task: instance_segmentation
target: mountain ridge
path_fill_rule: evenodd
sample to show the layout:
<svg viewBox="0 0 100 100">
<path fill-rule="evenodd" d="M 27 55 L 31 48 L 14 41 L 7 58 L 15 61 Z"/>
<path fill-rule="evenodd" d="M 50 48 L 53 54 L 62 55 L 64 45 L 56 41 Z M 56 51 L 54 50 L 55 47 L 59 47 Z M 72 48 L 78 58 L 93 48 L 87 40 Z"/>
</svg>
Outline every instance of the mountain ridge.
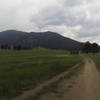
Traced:
<svg viewBox="0 0 100 100">
<path fill-rule="evenodd" d="M 46 32 L 25 32 L 13 30 L 8 30 L 6 31 L 0 32 L 0 45 L 7 45 L 12 46 L 10 45 L 14 46 L 21 45 L 23 47 L 30 47 L 34 48 L 39 47 L 46 48 L 55 49 L 59 49 L 74 50 L 80 50 L 83 44 L 82 42 L 79 42 L 75 40 L 65 37 L 55 32 L 48 31 Z"/>
</svg>

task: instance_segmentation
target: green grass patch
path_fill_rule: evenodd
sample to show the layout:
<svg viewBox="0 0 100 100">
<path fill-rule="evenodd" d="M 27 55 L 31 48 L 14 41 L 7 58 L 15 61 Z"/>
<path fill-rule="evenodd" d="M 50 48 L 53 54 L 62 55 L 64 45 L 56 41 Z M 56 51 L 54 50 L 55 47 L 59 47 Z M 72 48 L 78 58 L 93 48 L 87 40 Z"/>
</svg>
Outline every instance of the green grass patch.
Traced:
<svg viewBox="0 0 100 100">
<path fill-rule="evenodd" d="M 13 51 L 1 50 L 0 53 L 0 98 L 4 97 L 8 98 L 9 97 L 15 96 L 19 94 L 21 94 L 22 91 L 28 89 L 33 88 L 38 84 L 50 78 L 51 78 L 56 75 L 70 68 L 74 65 L 80 62 L 82 59 L 80 56 L 76 55 L 68 55 L 70 54 L 66 51 L 62 50 L 58 50 L 40 49 L 32 49 L 34 50 L 29 50 L 23 51 L 25 50 L 17 51 Z M 64 56 L 65 55 L 67 56 Z"/>
<path fill-rule="evenodd" d="M 88 55 L 92 58 L 96 65 L 99 70 L 100 68 L 100 54 L 90 54 Z"/>
<path fill-rule="evenodd" d="M 48 85 L 43 87 L 43 89 L 42 89 L 37 93 L 24 98 L 23 100 L 39 100 L 40 99 L 42 95 L 44 95 L 48 93 L 52 93 L 51 92 L 56 94 L 60 92 L 56 89 L 59 88 L 60 83 L 64 80 L 66 80 L 66 81 L 72 77 L 72 76 L 76 76 L 77 78 L 77 76 L 79 73 L 79 72 L 81 69 L 84 63 L 83 62 L 78 65 L 80 66 L 78 66 L 72 70 L 67 74 L 63 77 L 62 77 L 54 82 L 50 84 L 48 84 Z M 69 85 L 68 86 L 67 88 L 73 88 L 73 83 Z"/>
</svg>

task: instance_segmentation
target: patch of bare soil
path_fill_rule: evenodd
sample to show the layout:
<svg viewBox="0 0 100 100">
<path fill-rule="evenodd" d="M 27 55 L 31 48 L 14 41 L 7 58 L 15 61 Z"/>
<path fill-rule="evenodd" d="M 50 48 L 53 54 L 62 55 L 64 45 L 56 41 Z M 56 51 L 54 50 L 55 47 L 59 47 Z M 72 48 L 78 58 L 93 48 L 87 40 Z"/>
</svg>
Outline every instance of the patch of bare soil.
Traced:
<svg viewBox="0 0 100 100">
<path fill-rule="evenodd" d="M 85 60 L 85 64 L 77 75 L 72 77 L 72 78 L 68 80 L 64 79 L 60 84 L 59 82 L 59 86 L 56 91 L 59 91 L 55 93 L 54 92 L 50 92 L 45 94 L 42 96 L 41 96 L 40 100 L 100 100 L 100 73 L 96 67 L 94 63 L 91 59 L 87 58 Z"/>
</svg>

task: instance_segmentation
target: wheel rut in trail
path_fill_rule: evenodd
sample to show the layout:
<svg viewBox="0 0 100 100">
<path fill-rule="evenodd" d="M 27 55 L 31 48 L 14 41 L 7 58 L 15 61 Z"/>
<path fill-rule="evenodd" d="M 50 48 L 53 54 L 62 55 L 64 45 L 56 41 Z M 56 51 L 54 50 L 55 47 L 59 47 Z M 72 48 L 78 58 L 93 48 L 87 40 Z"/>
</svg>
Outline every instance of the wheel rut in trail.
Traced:
<svg viewBox="0 0 100 100">
<path fill-rule="evenodd" d="M 71 79 L 67 80 L 66 79 L 64 80 L 60 83 L 59 82 L 59 87 L 57 89 L 58 93 L 55 93 L 51 92 L 47 93 L 42 96 L 41 96 L 40 100 L 100 100 L 100 73 L 96 67 L 95 64 L 90 58 L 86 57 L 85 60 L 85 64 L 80 71 L 80 73 L 79 71 L 77 77 L 73 76 Z M 68 89 L 68 85 L 69 83 L 70 87 Z M 73 86 L 70 85 L 73 83 Z"/>
</svg>

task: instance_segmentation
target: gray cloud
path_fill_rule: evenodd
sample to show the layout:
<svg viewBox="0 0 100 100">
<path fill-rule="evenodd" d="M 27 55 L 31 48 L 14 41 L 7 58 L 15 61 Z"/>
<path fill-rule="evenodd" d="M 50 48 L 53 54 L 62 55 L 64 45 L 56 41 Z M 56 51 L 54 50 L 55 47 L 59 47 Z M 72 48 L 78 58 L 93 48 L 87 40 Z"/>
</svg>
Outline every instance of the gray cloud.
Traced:
<svg viewBox="0 0 100 100">
<path fill-rule="evenodd" d="M 58 32 L 63 35 L 66 36 L 83 41 L 87 41 L 87 40 L 100 42 L 99 37 L 100 39 L 100 28 L 99 30 L 100 24 L 100 1 L 96 0 L 74 0 L 76 1 L 70 0 L 29 0 L 0 0 L 0 31 L 1 31 L 9 29 L 16 29 L 26 31 L 44 31 L 46 30 Z"/>
</svg>

